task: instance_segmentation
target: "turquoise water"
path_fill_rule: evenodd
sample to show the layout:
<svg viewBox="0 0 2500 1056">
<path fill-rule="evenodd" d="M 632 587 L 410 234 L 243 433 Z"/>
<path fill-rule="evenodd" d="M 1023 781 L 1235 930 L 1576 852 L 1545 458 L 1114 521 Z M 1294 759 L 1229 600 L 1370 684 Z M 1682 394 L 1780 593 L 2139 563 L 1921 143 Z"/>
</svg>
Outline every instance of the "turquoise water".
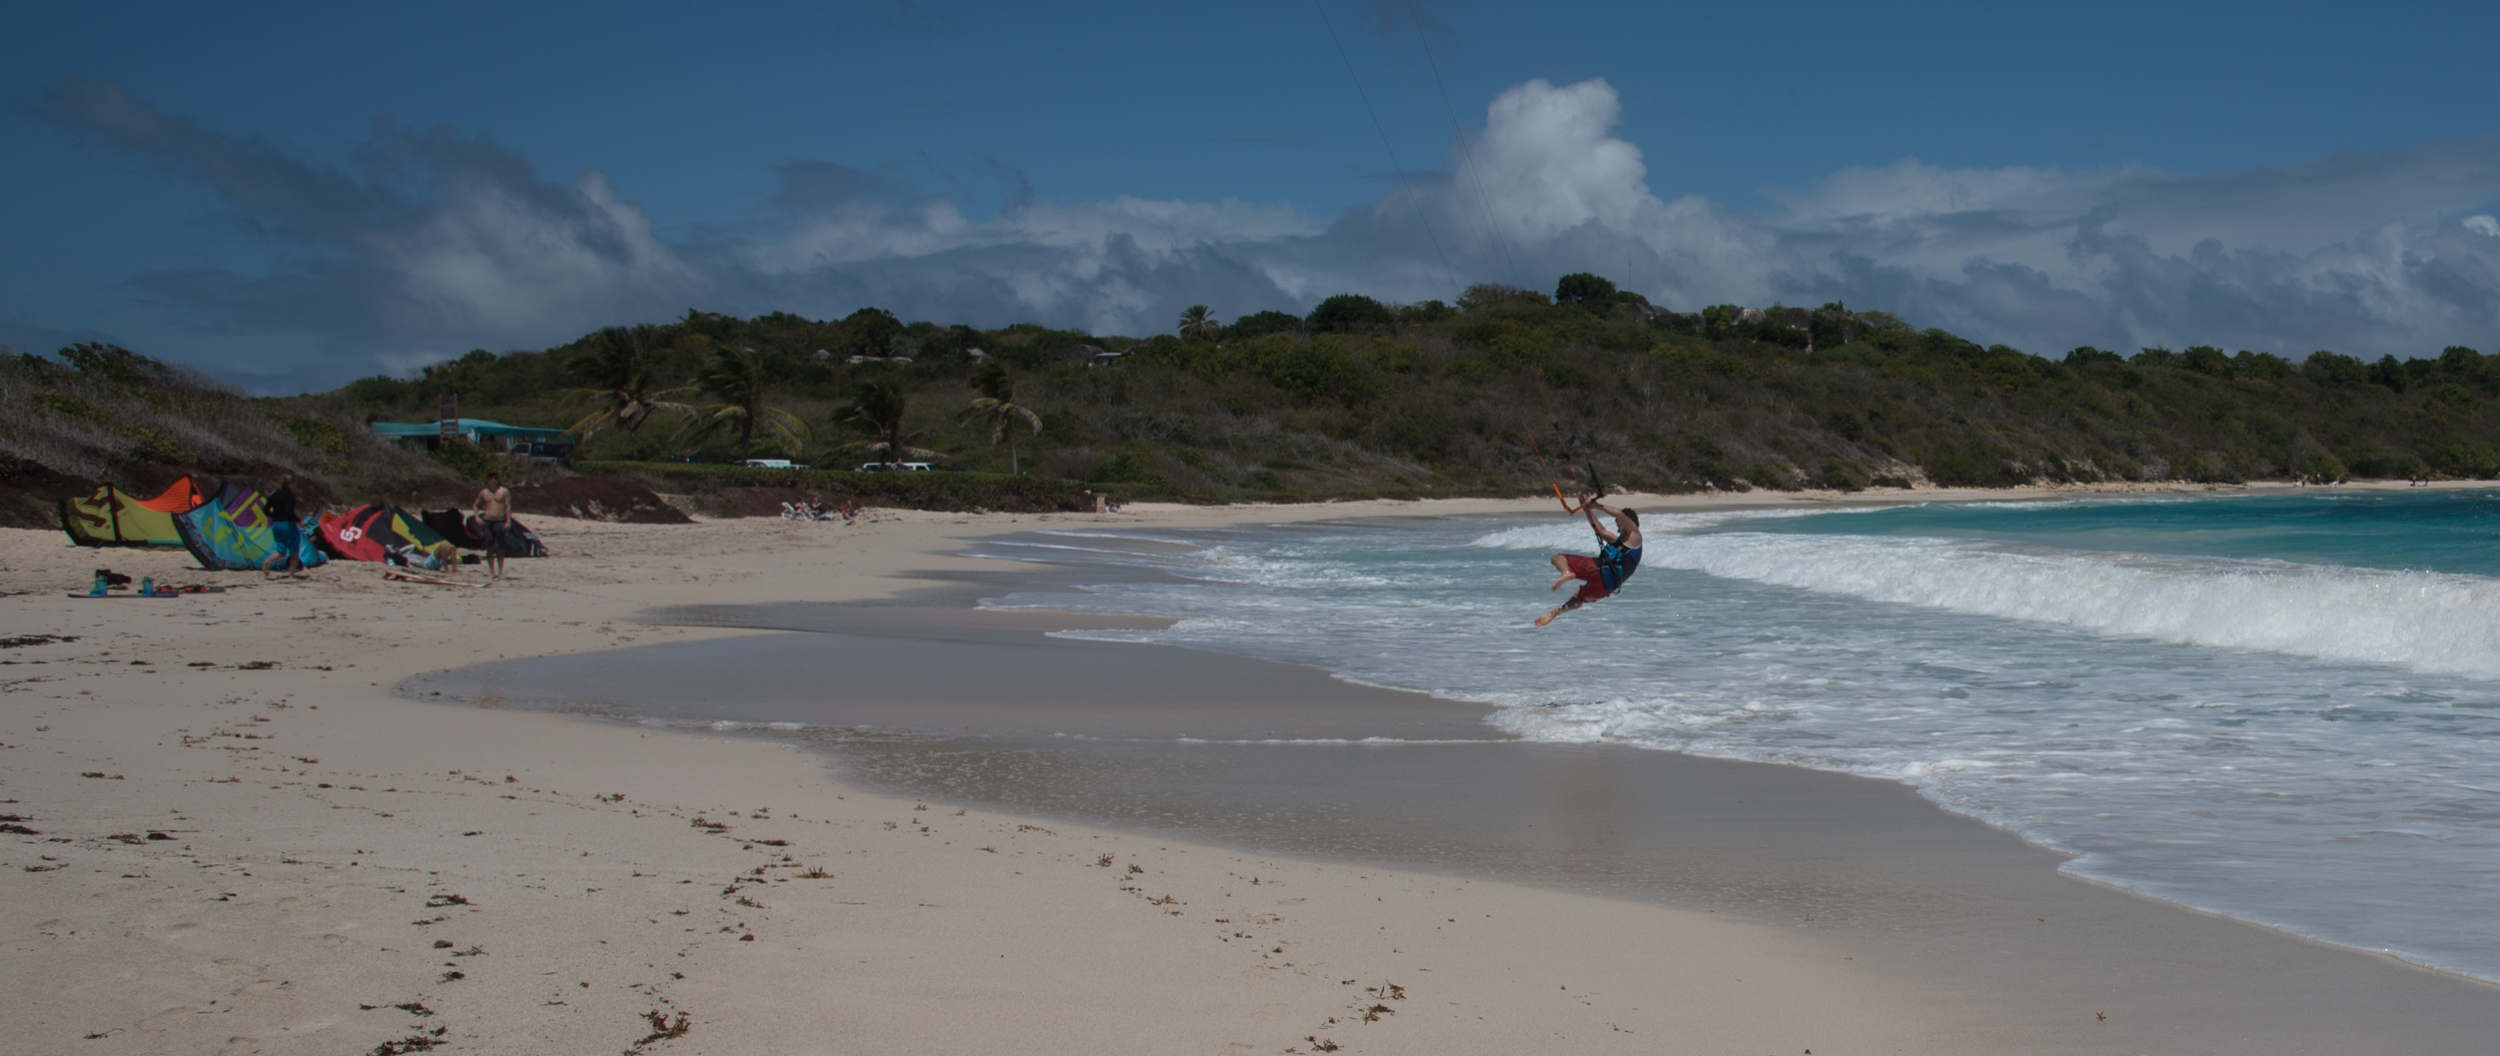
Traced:
<svg viewBox="0 0 2500 1056">
<path fill-rule="evenodd" d="M 1743 530 L 1818 535 L 1919 536 L 2026 543 L 2077 550 L 2272 559 L 2305 563 L 2394 570 L 2418 569 L 2500 577 L 2500 492 L 2429 492 L 2418 494 L 2314 494 L 2256 498 L 1914 506 L 1871 510 L 1851 516 L 1746 521 Z"/>
<path fill-rule="evenodd" d="M 1649 516 L 1646 564 L 1623 593 L 1536 631 L 1527 621 L 1554 603 L 1545 553 L 1592 548 L 1586 526 L 1554 517 L 1345 522 L 1205 531 L 1062 531 L 980 544 L 976 554 L 1161 570 L 1177 580 L 1110 575 L 1086 593 L 1009 597 L 993 603 L 1179 616 L 1165 632 L 1085 632 L 1085 637 L 1166 642 L 1320 666 L 1348 679 L 1490 704 L 1493 724 L 1532 740 L 1593 741 L 1836 770 L 1908 782 L 1934 801 L 2076 855 L 2068 870 L 2197 907 L 2489 979 L 2500 979 L 2500 551 L 2500 499 L 2476 493 L 2308 494 L 2257 499 L 2137 500 Z"/>
</svg>

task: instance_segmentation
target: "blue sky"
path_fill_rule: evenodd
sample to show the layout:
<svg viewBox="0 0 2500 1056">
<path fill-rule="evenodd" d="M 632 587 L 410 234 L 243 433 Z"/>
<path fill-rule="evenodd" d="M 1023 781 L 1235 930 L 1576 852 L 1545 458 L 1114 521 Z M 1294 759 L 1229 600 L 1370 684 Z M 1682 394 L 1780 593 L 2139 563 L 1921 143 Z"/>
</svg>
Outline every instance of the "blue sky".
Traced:
<svg viewBox="0 0 2500 1056">
<path fill-rule="evenodd" d="M 1537 5 L 1323 1 L 1219 5 L 911 3 L 832 5 L 432 5 L 420 14 L 264 3 L 245 14 L 188 4 L 10 10 L 0 24 L 0 342 L 29 352 L 99 336 L 271 391 L 315 388 L 468 350 L 543 347 L 604 324 L 710 310 L 838 316 L 867 303 L 945 322 L 1035 321 L 1131 334 L 1167 329 L 1180 306 L 1204 301 L 1224 318 L 1354 290 L 1394 301 L 1450 296 L 1474 280 L 1549 287 L 1560 272 L 1594 269 L 1669 305 L 1848 302 L 2049 355 L 2082 343 L 2433 354 L 2444 344 L 2500 347 L 2500 96 L 2492 90 L 2494 5 L 2098 4 L 2044 12 L 2006 4 Z"/>
</svg>

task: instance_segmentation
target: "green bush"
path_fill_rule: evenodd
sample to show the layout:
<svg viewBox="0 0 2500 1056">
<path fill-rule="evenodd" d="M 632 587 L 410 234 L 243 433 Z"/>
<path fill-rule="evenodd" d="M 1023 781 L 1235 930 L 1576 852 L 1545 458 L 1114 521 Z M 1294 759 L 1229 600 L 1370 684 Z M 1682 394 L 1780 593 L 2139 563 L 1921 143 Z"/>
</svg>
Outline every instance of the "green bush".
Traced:
<svg viewBox="0 0 2500 1056">
<path fill-rule="evenodd" d="M 1364 403 L 1390 390 L 1391 382 L 1368 363 L 1331 344 L 1317 341 L 1306 343 L 1267 341 L 1253 353 L 1252 370 L 1278 389 L 1306 401 L 1329 399 L 1348 405 Z"/>
<path fill-rule="evenodd" d="M 1225 329 L 1226 336 L 1238 340 L 1278 333 L 1297 333 L 1304 327 L 1304 321 L 1301 317 L 1279 311 L 1268 310 L 1241 317 Z"/>
<path fill-rule="evenodd" d="M 2500 472 L 2500 451 L 2489 445 L 2474 442 L 2454 441 L 2440 447 L 2433 456 L 2441 470 L 2452 475 L 2473 479 L 2489 479 Z"/>
<path fill-rule="evenodd" d="M 443 440 L 431 454 L 434 459 L 461 479 L 474 483 L 482 481 L 488 473 L 502 471 L 502 460 L 461 436 Z"/>
<path fill-rule="evenodd" d="M 1090 478 L 1096 483 L 1130 485 L 1137 493 L 1165 495 L 1174 492 L 1169 478 L 1149 467 L 1146 460 L 1131 452 L 1120 452 L 1100 461 Z"/>
<path fill-rule="evenodd" d="M 1942 486 L 1955 487 L 2005 487 L 2023 483 L 2023 476 L 1998 453 L 1981 447 L 1972 446 L 1932 453 L 1924 460 L 1923 466 L 1931 480 Z"/>
<path fill-rule="evenodd" d="M 289 432 L 299 445 L 310 451 L 334 455 L 344 452 L 347 444 L 346 431 L 338 423 L 323 419 L 289 414 L 272 410 L 263 410 L 263 415 Z"/>
<path fill-rule="evenodd" d="M 147 453 L 162 461 L 181 462 L 190 460 L 190 453 L 176 440 L 163 430 L 137 422 L 127 416 L 111 414 L 78 397 L 50 391 L 39 391 L 32 396 L 32 403 L 55 414 L 94 425 L 140 446 Z"/>
<path fill-rule="evenodd" d="M 1348 332 L 1370 328 L 1387 328 L 1397 324 L 1396 314 L 1373 298 L 1357 294 L 1342 294 L 1322 300 L 1306 319 L 1309 329 L 1319 332 Z"/>
</svg>

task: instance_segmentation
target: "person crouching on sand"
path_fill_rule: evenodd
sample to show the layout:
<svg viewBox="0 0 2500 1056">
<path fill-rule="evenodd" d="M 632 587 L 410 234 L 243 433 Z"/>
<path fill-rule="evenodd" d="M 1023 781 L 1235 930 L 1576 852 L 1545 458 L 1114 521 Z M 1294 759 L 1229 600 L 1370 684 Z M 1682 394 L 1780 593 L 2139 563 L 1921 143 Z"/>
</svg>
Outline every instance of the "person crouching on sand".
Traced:
<svg viewBox="0 0 2500 1056">
<path fill-rule="evenodd" d="M 1636 511 L 1607 506 L 1584 497 L 1582 510 L 1601 545 L 1595 558 L 1574 554 L 1555 553 L 1550 561 L 1560 574 L 1548 590 L 1555 590 L 1576 579 L 1582 583 L 1572 599 L 1535 619 L 1535 626 L 1544 627 L 1560 615 L 1617 592 L 1639 566 L 1643 542 Z M 1610 514 L 1616 523 L 1613 531 L 1598 522 L 1597 511 Z"/>
</svg>

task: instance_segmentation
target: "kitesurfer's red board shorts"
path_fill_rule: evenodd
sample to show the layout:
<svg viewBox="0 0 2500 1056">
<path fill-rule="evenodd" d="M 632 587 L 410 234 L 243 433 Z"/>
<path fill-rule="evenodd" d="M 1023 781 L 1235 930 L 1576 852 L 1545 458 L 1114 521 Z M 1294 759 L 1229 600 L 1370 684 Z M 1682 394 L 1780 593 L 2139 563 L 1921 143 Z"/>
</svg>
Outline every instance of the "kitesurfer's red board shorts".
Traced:
<svg viewBox="0 0 2500 1056">
<path fill-rule="evenodd" d="M 1583 582 L 1573 599 L 1585 603 L 1604 599 L 1611 593 L 1603 585 L 1603 578 L 1597 563 L 1593 558 L 1581 555 L 1565 555 L 1567 568 L 1571 574 Z"/>
</svg>

